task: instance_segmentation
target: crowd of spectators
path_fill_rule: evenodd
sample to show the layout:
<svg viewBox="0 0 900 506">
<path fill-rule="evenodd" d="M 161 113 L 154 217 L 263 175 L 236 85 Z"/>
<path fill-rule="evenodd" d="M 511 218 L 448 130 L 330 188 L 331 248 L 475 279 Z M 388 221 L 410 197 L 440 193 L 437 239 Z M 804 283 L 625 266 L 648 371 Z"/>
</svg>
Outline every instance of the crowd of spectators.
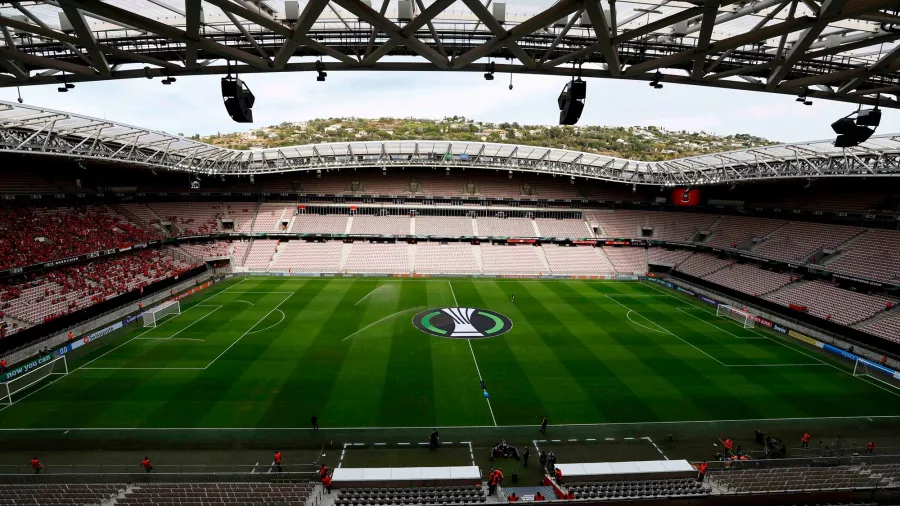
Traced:
<svg viewBox="0 0 900 506">
<path fill-rule="evenodd" d="M 154 282 L 180 274 L 193 266 L 158 250 L 146 250 L 117 257 L 55 269 L 42 275 L 31 275 L 27 281 L 0 287 L 0 312 L 28 324 L 36 324 L 48 321 L 127 292 L 142 288 Z M 0 327 L 0 337 L 11 332 L 15 327 L 11 327 L 5 334 Z"/>
<path fill-rule="evenodd" d="M 0 270 L 63 258 L 100 250 L 124 246 L 138 242 L 143 242 L 155 238 L 155 234 L 128 221 L 106 206 L 83 206 L 79 207 L 38 208 L 0 208 Z"/>
</svg>

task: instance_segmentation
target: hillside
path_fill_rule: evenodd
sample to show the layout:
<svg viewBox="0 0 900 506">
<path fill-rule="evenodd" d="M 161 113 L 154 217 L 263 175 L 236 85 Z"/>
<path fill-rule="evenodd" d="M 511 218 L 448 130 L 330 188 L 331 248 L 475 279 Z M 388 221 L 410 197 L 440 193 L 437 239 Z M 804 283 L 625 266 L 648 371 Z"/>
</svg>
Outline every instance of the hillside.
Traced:
<svg viewBox="0 0 900 506">
<path fill-rule="evenodd" d="M 222 134 L 195 138 L 219 146 L 237 149 L 269 148 L 316 143 L 335 142 L 393 140 L 441 140 L 483 142 L 501 142 L 568 149 L 638 160 L 655 161 L 774 144 L 766 139 L 744 134 L 729 136 L 718 136 L 702 132 L 671 131 L 655 127 L 618 127 L 584 126 L 569 127 L 522 125 L 515 123 L 483 123 L 456 116 L 441 120 L 385 118 L 375 120 L 352 118 L 332 118 L 282 124 L 241 133 Z"/>
</svg>

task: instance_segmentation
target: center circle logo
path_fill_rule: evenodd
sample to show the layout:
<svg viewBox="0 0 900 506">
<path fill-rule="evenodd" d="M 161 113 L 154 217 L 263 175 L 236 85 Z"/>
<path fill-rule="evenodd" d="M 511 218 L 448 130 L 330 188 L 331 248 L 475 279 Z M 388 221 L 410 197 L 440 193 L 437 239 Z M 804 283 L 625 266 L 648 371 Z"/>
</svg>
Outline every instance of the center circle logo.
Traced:
<svg viewBox="0 0 900 506">
<path fill-rule="evenodd" d="M 485 309 L 461 307 L 445 307 L 443 308 L 430 309 L 416 315 L 412 321 L 414 326 L 425 333 L 441 337 L 450 338 L 475 339 L 494 337 L 505 333 L 512 329 L 512 323 L 509 318 L 499 313 Z"/>
</svg>

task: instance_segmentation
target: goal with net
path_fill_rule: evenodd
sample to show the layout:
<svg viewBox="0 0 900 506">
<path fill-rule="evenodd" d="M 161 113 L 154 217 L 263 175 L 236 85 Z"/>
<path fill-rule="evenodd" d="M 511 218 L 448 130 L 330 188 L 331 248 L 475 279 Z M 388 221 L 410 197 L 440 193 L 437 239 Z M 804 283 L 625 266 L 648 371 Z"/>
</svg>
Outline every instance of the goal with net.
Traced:
<svg viewBox="0 0 900 506">
<path fill-rule="evenodd" d="M 141 318 L 143 327 L 156 327 L 163 318 L 168 315 L 176 315 L 181 314 L 180 305 L 179 301 L 173 301 L 175 300 L 165 302 L 142 313 Z"/>
<path fill-rule="evenodd" d="M 884 385 L 900 390 L 900 373 L 876 363 L 860 358 L 856 358 L 852 376 L 869 378 L 877 381 Z"/>
<path fill-rule="evenodd" d="M 726 305 L 719 305 L 717 308 L 717 317 L 722 317 L 734 320 L 742 324 L 744 328 L 751 328 L 755 327 L 756 323 L 754 315 L 742 310 Z"/>
<path fill-rule="evenodd" d="M 0 383 L 0 404 L 12 404 L 19 394 L 23 394 L 28 389 L 39 384 L 44 380 L 52 376 L 63 376 L 68 374 L 69 372 L 65 355 L 53 359 L 21 375 L 15 377 L 4 383 Z"/>
</svg>

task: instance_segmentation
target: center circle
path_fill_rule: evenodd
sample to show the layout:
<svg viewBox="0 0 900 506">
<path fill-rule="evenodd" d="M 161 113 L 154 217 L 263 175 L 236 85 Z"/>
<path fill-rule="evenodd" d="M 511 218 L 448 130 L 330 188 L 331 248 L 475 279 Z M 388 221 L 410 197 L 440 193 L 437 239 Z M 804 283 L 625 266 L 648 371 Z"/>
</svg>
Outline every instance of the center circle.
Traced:
<svg viewBox="0 0 900 506">
<path fill-rule="evenodd" d="M 479 308 L 459 307 L 444 307 L 426 310 L 414 316 L 412 322 L 415 327 L 428 334 L 440 337 L 455 339 L 482 339 L 501 335 L 512 329 L 512 321 L 507 317 L 494 311 Z"/>
</svg>

